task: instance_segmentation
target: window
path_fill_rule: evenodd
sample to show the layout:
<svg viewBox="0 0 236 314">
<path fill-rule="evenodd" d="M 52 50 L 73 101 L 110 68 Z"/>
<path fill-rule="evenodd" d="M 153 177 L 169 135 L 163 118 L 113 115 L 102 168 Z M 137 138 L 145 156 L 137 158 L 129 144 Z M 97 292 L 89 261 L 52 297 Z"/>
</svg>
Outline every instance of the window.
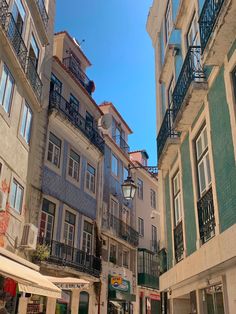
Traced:
<svg viewBox="0 0 236 314">
<path fill-rule="evenodd" d="M 117 253 L 117 249 L 116 245 L 110 244 L 110 254 L 109 261 L 115 264 L 116 264 Z"/>
<path fill-rule="evenodd" d="M 112 154 L 112 173 L 116 176 L 118 177 L 118 160 L 114 154 Z"/>
<path fill-rule="evenodd" d="M 191 46 L 197 46 L 199 45 L 198 34 L 198 23 L 195 14 L 194 15 L 191 22 L 187 35 L 187 48 L 189 48 Z"/>
<path fill-rule="evenodd" d="M 48 153 L 47 160 L 54 164 L 55 166 L 59 168 L 60 167 L 60 163 L 61 145 L 61 140 L 52 133 L 50 132 L 49 138 L 48 149 Z"/>
<path fill-rule="evenodd" d="M 15 0 L 13 6 L 12 11 L 12 15 L 17 26 L 17 28 L 20 34 L 22 34 L 26 13 L 21 0 Z M 15 34 L 14 35 L 15 37 Z"/>
<path fill-rule="evenodd" d="M 94 167 L 93 167 L 89 164 L 87 164 L 86 179 L 86 187 L 90 192 L 95 193 L 95 176 L 96 172 Z"/>
<path fill-rule="evenodd" d="M 115 228 L 116 224 L 117 225 L 116 221 L 118 217 L 119 211 L 119 203 L 113 199 L 111 199 L 110 216 L 110 227 Z"/>
<path fill-rule="evenodd" d="M 172 27 L 173 26 L 172 19 L 172 10 L 171 1 L 169 0 L 167 4 L 167 6 L 165 16 L 165 36 L 166 42 L 167 42 L 171 33 Z"/>
<path fill-rule="evenodd" d="M 56 205 L 52 202 L 46 199 L 43 199 L 43 203 L 42 208 L 41 218 L 39 230 L 39 234 L 41 238 L 45 238 L 46 240 L 46 242 L 51 241 L 53 238 L 53 231 L 54 225 L 55 213 Z"/>
<path fill-rule="evenodd" d="M 65 214 L 64 229 L 64 243 L 69 246 L 73 247 L 74 241 L 75 226 L 76 216 L 70 212 L 66 210 Z"/>
<path fill-rule="evenodd" d="M 123 170 L 123 181 L 125 181 L 127 179 L 128 175 L 128 169 L 124 167 Z"/>
<path fill-rule="evenodd" d="M 140 237 L 144 237 L 144 220 L 142 218 L 138 217 L 138 232 Z"/>
<path fill-rule="evenodd" d="M 86 221 L 84 221 L 84 225 L 83 236 L 82 250 L 88 254 L 91 254 L 92 252 L 92 242 L 93 226 L 92 224 Z"/>
<path fill-rule="evenodd" d="M 173 105 L 172 101 L 172 97 L 174 89 L 174 77 L 172 76 L 168 89 L 168 95 L 167 93 L 168 101 L 168 108 L 171 108 L 172 110 Z"/>
<path fill-rule="evenodd" d="M 137 190 L 138 193 L 138 198 L 142 200 L 143 200 L 143 181 L 142 180 L 138 178 L 137 183 L 138 192 Z"/>
<path fill-rule="evenodd" d="M 14 87 L 14 80 L 6 65 L 4 65 L 3 68 L 1 80 L 0 85 L 0 105 L 4 108 L 5 112 L 9 113 L 12 100 L 13 91 Z"/>
<path fill-rule="evenodd" d="M 173 200 L 174 212 L 174 216 L 175 226 L 177 226 L 182 219 L 182 211 L 181 196 L 180 179 L 180 174 L 181 173 L 177 172 L 172 181 L 173 189 Z"/>
<path fill-rule="evenodd" d="M 199 192 L 201 198 L 205 192 L 210 188 L 211 184 L 211 178 L 210 165 L 208 148 L 207 131 L 205 126 L 202 131 L 200 133 L 197 139 L 195 144 L 196 146 L 197 168 L 198 178 L 199 188 Z"/>
<path fill-rule="evenodd" d="M 80 163 L 80 156 L 75 152 L 71 149 L 70 151 L 69 160 L 68 175 L 77 181 L 79 181 Z"/>
<path fill-rule="evenodd" d="M 152 225 L 152 239 L 153 243 L 155 241 L 157 241 L 157 230 L 156 226 Z"/>
<path fill-rule="evenodd" d="M 129 266 L 129 252 L 125 250 L 123 252 L 123 264 L 122 262 L 123 266 L 124 267 L 128 268 Z"/>
<path fill-rule="evenodd" d="M 150 193 L 151 205 L 152 208 L 156 209 L 156 195 L 155 191 L 151 189 Z"/>
<path fill-rule="evenodd" d="M 25 101 L 24 105 L 23 114 L 21 123 L 21 127 L 20 132 L 21 135 L 25 140 L 29 145 L 30 139 L 31 128 L 32 120 L 32 112 L 28 104 Z"/>
<path fill-rule="evenodd" d="M 234 99 L 236 104 L 236 66 L 233 70 L 232 75 L 233 88 L 234 94 Z"/>
<path fill-rule="evenodd" d="M 93 116 L 87 111 L 86 112 L 86 129 L 91 129 L 93 128 L 94 120 Z"/>
<path fill-rule="evenodd" d="M 55 91 L 59 94 L 63 93 L 62 92 L 62 83 L 52 72 L 51 76 L 50 89 L 51 91 Z"/>
<path fill-rule="evenodd" d="M 39 49 L 34 36 L 35 35 L 31 35 L 31 38 L 29 52 L 29 57 L 31 61 L 33 66 L 34 66 L 36 70 L 38 66 L 39 54 Z"/>
<path fill-rule="evenodd" d="M 75 111 L 78 112 L 79 112 L 79 102 L 77 98 L 72 94 L 70 94 L 70 97 L 69 102 L 72 106 Z"/>
<path fill-rule="evenodd" d="M 11 208 L 15 209 L 18 213 L 21 213 L 23 200 L 24 189 L 14 178 L 12 184 L 11 188 L 10 203 Z"/>
</svg>

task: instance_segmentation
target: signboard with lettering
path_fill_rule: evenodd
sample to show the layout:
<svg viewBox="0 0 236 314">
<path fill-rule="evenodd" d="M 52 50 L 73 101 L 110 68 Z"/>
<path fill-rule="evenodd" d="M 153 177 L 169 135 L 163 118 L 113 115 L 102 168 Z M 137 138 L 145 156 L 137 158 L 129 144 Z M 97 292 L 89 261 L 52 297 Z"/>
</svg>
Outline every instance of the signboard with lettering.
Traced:
<svg viewBox="0 0 236 314">
<path fill-rule="evenodd" d="M 120 276 L 110 276 L 109 281 L 109 289 L 114 291 L 115 290 L 126 292 L 130 293 L 130 282 L 124 279 Z"/>
<path fill-rule="evenodd" d="M 160 294 L 150 294 L 150 299 L 153 300 L 160 301 Z"/>
</svg>

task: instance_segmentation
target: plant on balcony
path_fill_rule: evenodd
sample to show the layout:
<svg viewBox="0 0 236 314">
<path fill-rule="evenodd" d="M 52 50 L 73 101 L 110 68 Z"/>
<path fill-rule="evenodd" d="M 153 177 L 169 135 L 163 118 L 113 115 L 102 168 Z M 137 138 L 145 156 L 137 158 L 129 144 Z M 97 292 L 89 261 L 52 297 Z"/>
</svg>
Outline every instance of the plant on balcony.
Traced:
<svg viewBox="0 0 236 314">
<path fill-rule="evenodd" d="M 41 262 L 47 260 L 50 255 L 50 250 L 48 245 L 44 244 L 37 244 L 36 249 L 33 253 L 32 257 L 33 261 L 37 262 Z"/>
</svg>

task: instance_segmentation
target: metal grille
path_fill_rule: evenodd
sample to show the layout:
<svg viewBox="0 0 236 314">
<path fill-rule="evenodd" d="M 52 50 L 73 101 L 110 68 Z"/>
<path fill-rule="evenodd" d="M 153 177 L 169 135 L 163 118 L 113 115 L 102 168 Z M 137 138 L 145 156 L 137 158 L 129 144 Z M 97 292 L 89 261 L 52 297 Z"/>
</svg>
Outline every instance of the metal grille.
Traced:
<svg viewBox="0 0 236 314">
<path fill-rule="evenodd" d="M 49 19 L 45 6 L 44 1 L 42 0 L 36 0 L 37 6 L 45 28 L 47 28 Z"/>
</svg>

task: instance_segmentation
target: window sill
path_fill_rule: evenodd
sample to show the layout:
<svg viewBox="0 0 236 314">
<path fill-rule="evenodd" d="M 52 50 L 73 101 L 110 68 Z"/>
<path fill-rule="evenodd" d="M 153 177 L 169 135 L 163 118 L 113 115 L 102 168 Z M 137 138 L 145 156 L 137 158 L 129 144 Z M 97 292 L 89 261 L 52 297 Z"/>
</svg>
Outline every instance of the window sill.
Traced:
<svg viewBox="0 0 236 314">
<path fill-rule="evenodd" d="M 94 193 L 89 190 L 85 187 L 84 191 L 93 198 L 96 199 L 96 193 Z"/>
<path fill-rule="evenodd" d="M 19 221 L 22 222 L 23 220 L 22 211 L 24 210 L 21 210 L 21 213 L 20 213 L 13 208 L 11 206 L 8 210 L 10 214 L 11 215 Z"/>
<path fill-rule="evenodd" d="M 22 134 L 18 133 L 18 138 L 21 143 L 28 152 L 29 152 L 30 148 L 30 146 L 26 141 L 21 135 Z"/>
<path fill-rule="evenodd" d="M 60 166 L 59 168 L 52 163 L 50 162 L 46 159 L 45 162 L 45 164 L 47 167 L 48 168 L 52 171 L 59 175 L 60 176 L 62 175 L 62 171 Z"/>
<path fill-rule="evenodd" d="M 74 185 L 76 187 L 80 189 L 81 187 L 81 183 L 79 179 L 78 181 L 71 177 L 67 174 L 66 175 L 66 180 L 70 183 Z"/>
</svg>

